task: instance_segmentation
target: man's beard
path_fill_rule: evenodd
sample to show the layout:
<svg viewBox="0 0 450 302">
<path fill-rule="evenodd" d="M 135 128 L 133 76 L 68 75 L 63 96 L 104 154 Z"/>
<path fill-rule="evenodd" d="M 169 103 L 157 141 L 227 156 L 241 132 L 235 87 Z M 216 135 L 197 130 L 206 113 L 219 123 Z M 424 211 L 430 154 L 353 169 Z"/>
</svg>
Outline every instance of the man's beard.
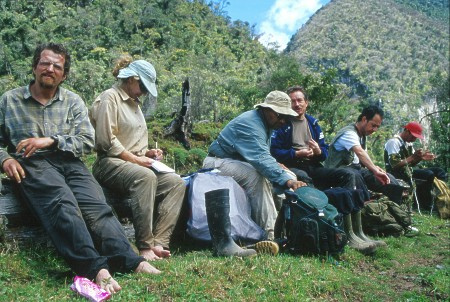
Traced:
<svg viewBox="0 0 450 302">
<path fill-rule="evenodd" d="M 52 89 L 57 87 L 56 83 L 54 81 L 52 82 L 45 81 L 41 79 L 41 80 L 38 81 L 39 86 L 44 89 Z"/>
</svg>

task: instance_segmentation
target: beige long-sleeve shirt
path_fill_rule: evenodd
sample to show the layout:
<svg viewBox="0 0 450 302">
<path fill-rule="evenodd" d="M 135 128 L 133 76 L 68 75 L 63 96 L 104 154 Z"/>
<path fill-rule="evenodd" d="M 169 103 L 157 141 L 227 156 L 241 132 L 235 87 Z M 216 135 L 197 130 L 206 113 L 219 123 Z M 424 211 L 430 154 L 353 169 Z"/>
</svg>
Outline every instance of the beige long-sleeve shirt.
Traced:
<svg viewBox="0 0 450 302">
<path fill-rule="evenodd" d="M 141 109 L 141 103 L 137 100 L 130 98 L 127 93 L 116 84 L 116 85 L 100 94 L 95 100 L 89 113 L 90 120 L 95 129 L 95 148 L 99 156 L 105 156 L 116 157 L 126 150 L 138 156 L 144 156 L 148 148 L 148 134 L 145 119 Z"/>
</svg>

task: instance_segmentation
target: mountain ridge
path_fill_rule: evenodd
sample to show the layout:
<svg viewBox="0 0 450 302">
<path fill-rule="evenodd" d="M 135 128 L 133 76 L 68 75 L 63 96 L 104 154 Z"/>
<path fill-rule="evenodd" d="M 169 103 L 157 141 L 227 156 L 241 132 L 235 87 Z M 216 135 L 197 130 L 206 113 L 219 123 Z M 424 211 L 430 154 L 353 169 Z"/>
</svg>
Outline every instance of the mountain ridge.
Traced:
<svg viewBox="0 0 450 302">
<path fill-rule="evenodd" d="M 337 68 L 342 76 L 346 75 L 364 87 L 360 93 L 353 91 L 355 96 L 383 102 L 387 109 L 393 111 L 400 111 L 405 105 L 412 110 L 407 118 L 417 116 L 417 110 L 425 103 L 433 101 L 428 97 L 431 89 L 430 80 L 435 73 L 448 73 L 449 34 L 448 23 L 438 18 L 432 18 L 423 12 L 397 0 L 370 0 L 366 1 L 352 0 L 332 0 L 313 15 L 307 23 L 293 36 L 286 49 L 287 54 L 296 58 L 302 67 L 318 71 L 322 68 Z M 435 5 L 447 3 L 447 11 L 442 15 L 448 15 L 448 1 L 434 1 Z M 421 1 L 414 1 L 419 5 Z"/>
</svg>

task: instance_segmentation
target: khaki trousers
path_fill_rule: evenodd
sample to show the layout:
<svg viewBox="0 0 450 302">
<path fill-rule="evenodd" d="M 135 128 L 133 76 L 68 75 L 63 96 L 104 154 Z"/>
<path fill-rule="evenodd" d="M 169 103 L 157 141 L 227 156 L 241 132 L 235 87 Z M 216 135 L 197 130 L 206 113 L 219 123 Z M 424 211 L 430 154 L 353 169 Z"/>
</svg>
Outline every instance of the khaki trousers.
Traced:
<svg viewBox="0 0 450 302">
<path fill-rule="evenodd" d="M 274 227 L 277 216 L 277 212 L 272 194 L 272 184 L 250 164 L 242 161 L 231 159 L 224 159 L 212 157 L 206 157 L 203 163 L 203 168 L 215 168 L 221 171 L 220 175 L 230 176 L 245 190 L 251 209 L 251 218 L 262 228 L 266 231 L 268 239 L 274 239 Z"/>
<path fill-rule="evenodd" d="M 170 238 L 177 222 L 185 193 L 185 183 L 179 176 L 174 173 L 158 173 L 149 168 L 143 167 L 136 164 L 124 161 L 118 158 L 108 157 L 97 159 L 93 167 L 93 174 L 100 184 L 112 190 L 128 195 L 131 200 L 133 219 L 133 223 L 135 230 L 136 245 L 140 250 L 150 248 L 156 246 L 169 247 Z"/>
</svg>

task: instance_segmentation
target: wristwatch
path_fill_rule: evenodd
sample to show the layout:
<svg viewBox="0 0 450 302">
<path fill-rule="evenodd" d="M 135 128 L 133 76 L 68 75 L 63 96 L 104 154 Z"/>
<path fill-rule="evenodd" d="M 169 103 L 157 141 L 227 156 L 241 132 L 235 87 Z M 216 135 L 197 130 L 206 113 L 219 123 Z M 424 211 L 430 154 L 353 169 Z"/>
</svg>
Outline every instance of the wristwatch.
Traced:
<svg viewBox="0 0 450 302">
<path fill-rule="evenodd" d="M 56 149 L 58 145 L 59 140 L 57 135 L 53 135 L 49 138 L 51 138 L 55 141 L 54 142 L 51 146 L 51 148 L 55 148 Z"/>
</svg>

